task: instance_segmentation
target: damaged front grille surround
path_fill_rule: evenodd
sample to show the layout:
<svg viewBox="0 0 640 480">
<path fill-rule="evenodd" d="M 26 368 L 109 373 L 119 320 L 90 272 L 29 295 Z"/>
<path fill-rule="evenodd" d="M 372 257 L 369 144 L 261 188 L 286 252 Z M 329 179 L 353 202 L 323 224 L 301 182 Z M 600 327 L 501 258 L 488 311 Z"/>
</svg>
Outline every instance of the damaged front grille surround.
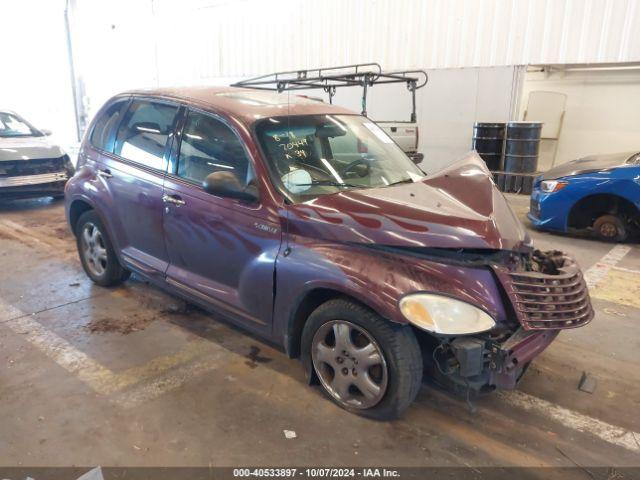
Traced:
<svg viewBox="0 0 640 480">
<path fill-rule="evenodd" d="M 535 251 L 531 257 L 531 268 L 526 270 L 510 269 L 501 265 L 494 265 L 493 268 L 511 301 L 519 322 L 525 330 L 563 329 L 580 327 L 590 322 L 594 315 L 585 281 L 579 268 L 571 257 L 556 251 L 545 252 Z"/>
<path fill-rule="evenodd" d="M 488 249 L 424 248 L 372 246 L 371 248 L 410 255 L 430 260 L 471 267 L 490 267 L 495 273 L 506 293 L 515 313 L 518 322 L 524 330 L 556 330 L 580 327 L 590 322 L 594 315 L 585 281 L 579 267 L 570 256 L 558 250 L 542 251 L 524 246 L 518 251 Z"/>
<path fill-rule="evenodd" d="M 23 160 L 16 160 L 0 162 L 0 178 L 55 173 L 69 169 L 69 158 L 66 154 L 60 157 Z"/>
</svg>

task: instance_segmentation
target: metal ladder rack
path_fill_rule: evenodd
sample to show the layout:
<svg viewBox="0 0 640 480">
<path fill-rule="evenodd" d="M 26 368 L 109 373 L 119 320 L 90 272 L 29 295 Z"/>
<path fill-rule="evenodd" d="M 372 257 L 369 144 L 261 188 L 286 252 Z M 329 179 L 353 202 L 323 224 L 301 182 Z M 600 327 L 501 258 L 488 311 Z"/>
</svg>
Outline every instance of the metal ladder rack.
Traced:
<svg viewBox="0 0 640 480">
<path fill-rule="evenodd" d="M 240 81 L 230 86 L 275 91 L 279 92 L 300 90 L 323 89 L 329 96 L 329 103 L 331 103 L 337 88 L 359 86 L 363 88 L 362 99 L 362 115 L 367 116 L 366 105 L 368 88 L 376 84 L 405 83 L 412 96 L 412 105 L 411 122 L 416 122 L 416 105 L 415 94 L 416 90 L 425 86 L 429 80 L 426 72 L 422 70 L 411 70 L 391 72 L 384 72 L 378 63 L 364 63 L 343 66 L 279 72 L 264 75 Z"/>
</svg>

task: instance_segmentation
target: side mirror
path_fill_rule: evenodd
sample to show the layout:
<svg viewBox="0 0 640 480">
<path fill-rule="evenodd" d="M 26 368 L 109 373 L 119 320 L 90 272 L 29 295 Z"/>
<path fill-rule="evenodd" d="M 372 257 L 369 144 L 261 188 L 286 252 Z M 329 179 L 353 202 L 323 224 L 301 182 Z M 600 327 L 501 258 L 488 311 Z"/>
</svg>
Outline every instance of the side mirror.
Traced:
<svg viewBox="0 0 640 480">
<path fill-rule="evenodd" d="M 216 196 L 232 198 L 251 203 L 258 201 L 258 192 L 256 187 L 252 184 L 244 186 L 239 182 L 237 178 L 233 173 L 224 171 L 210 173 L 205 179 L 203 183 L 203 187 L 206 192 Z"/>
<path fill-rule="evenodd" d="M 418 164 L 420 164 L 424 159 L 424 154 L 422 153 L 416 152 L 408 155 L 412 162 L 417 165 Z"/>
<path fill-rule="evenodd" d="M 48 129 L 40 129 L 40 131 L 44 136 L 48 136 L 52 135 L 52 131 Z"/>
</svg>

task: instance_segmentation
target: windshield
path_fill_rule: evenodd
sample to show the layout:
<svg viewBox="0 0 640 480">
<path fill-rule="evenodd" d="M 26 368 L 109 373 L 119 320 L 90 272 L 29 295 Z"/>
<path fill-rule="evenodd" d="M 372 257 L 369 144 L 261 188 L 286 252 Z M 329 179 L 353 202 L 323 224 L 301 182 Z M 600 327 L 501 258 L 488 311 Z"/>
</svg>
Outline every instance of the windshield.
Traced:
<svg viewBox="0 0 640 480">
<path fill-rule="evenodd" d="M 0 112 L 0 137 L 15 137 L 34 136 L 38 136 L 41 134 L 26 122 L 15 115 L 7 112 Z"/>
<path fill-rule="evenodd" d="M 420 180 L 424 174 L 381 128 L 365 117 L 354 115 L 303 115 L 297 116 L 267 118 L 257 124 L 256 133 L 275 179 L 285 190 L 294 201 L 304 201 L 317 196 L 355 188 L 382 187 L 395 184 Z"/>
</svg>

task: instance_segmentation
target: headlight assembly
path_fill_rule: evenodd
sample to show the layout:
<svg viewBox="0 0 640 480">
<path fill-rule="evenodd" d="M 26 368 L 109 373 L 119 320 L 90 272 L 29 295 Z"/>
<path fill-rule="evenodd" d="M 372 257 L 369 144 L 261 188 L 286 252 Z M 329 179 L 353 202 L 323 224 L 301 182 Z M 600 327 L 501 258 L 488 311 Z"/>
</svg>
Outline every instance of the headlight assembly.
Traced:
<svg viewBox="0 0 640 480">
<path fill-rule="evenodd" d="M 567 186 L 568 182 L 564 181 L 556 180 L 546 180 L 541 182 L 540 187 L 542 191 L 546 193 L 550 193 L 558 191 L 562 189 Z"/>
<path fill-rule="evenodd" d="M 408 294 L 400 300 L 399 305 L 401 312 L 410 323 L 419 328 L 433 333 L 449 335 L 479 333 L 489 330 L 496 325 L 494 319 L 484 311 L 468 303 L 441 295 L 422 293 Z"/>
</svg>

